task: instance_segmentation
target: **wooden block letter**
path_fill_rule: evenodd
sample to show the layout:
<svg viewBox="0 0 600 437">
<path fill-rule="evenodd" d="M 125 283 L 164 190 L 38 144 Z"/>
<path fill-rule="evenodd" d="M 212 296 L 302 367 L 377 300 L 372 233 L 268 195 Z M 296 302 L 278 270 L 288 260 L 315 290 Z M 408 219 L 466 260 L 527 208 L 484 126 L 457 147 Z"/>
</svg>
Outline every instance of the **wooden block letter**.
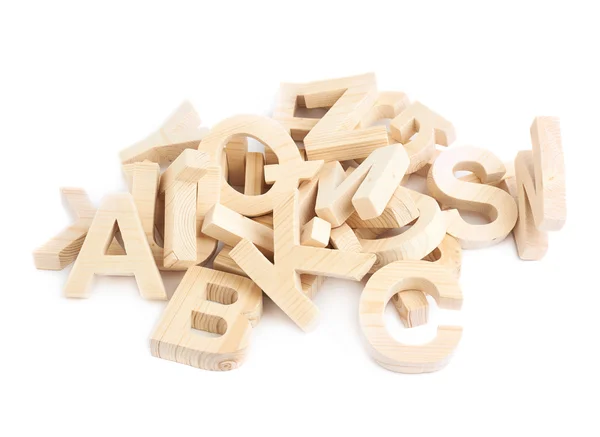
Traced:
<svg viewBox="0 0 600 437">
<path fill-rule="evenodd" d="M 331 223 L 333 227 L 339 226 L 347 220 L 355 210 L 361 219 L 366 220 L 376 218 L 382 214 L 400 183 L 409 163 L 408 157 L 403 146 L 398 144 L 388 146 L 375 150 L 366 160 L 347 177 L 341 165 L 337 162 L 327 163 L 319 177 L 319 186 L 315 209 L 318 216 Z"/>
<path fill-rule="evenodd" d="M 264 167 L 266 183 L 273 183 L 272 187 L 264 194 L 248 196 L 237 191 L 223 180 L 221 185 L 220 204 L 248 217 L 260 216 L 270 213 L 275 205 L 292 190 L 298 187 L 299 181 L 312 179 L 316 175 L 323 165 L 323 161 L 303 161 L 296 145 L 290 136 L 282 126 L 274 120 L 266 117 L 247 115 L 239 115 L 227 119 L 214 126 L 199 146 L 199 150 L 208 153 L 214 166 L 220 166 L 225 144 L 232 138 L 242 136 L 249 136 L 261 142 L 275 153 L 278 159 L 278 164 Z"/>
<path fill-rule="evenodd" d="M 361 295 L 359 307 L 359 317 L 361 328 L 368 342 L 371 355 L 378 364 L 391 371 L 403 373 L 417 373 L 432 372 L 440 369 L 448 363 L 461 338 L 462 328 L 455 326 L 439 326 L 436 338 L 428 344 L 420 345 L 404 345 L 395 340 L 386 329 L 384 317 L 385 307 L 392 296 L 399 292 L 416 289 L 433 296 L 440 308 L 458 310 L 462 304 L 462 293 L 456 278 L 450 271 L 432 263 L 421 261 L 397 261 L 382 268 L 371 277 Z"/>
<path fill-rule="evenodd" d="M 262 313 L 262 292 L 253 282 L 240 276 L 201 267 L 190 267 L 167 306 L 151 338 L 151 352 L 153 356 L 208 370 L 226 371 L 238 368 L 243 362 L 249 342 L 252 329 L 259 321 Z M 218 337 L 209 337 L 199 334 L 199 330 L 221 335 Z"/>
<path fill-rule="evenodd" d="M 464 146 L 447 150 L 439 156 L 432 166 L 427 181 L 428 190 L 438 201 L 447 206 L 481 213 L 489 219 L 491 223 L 482 225 L 468 223 L 460 215 L 456 209 L 446 212 L 448 224 L 448 233 L 458 239 L 462 248 L 469 249 L 486 247 L 500 242 L 512 231 L 517 219 L 517 206 L 513 198 L 503 190 L 497 187 L 486 185 L 496 181 L 500 182 L 506 173 L 506 169 L 501 160 L 487 150 L 470 146 Z M 455 177 L 454 172 L 459 170 L 472 171 L 481 180 L 482 184 L 470 182 L 466 182 Z"/>
<path fill-rule="evenodd" d="M 94 275 L 135 276 L 141 294 L 144 298 L 164 300 L 167 298 L 162 280 L 154 259 L 132 196 L 128 193 L 116 193 L 105 197 L 102 202 L 92 222 L 78 257 L 71 271 L 65 287 L 65 296 L 84 298 L 88 296 L 88 291 Z M 114 237 L 116 228 L 120 230 L 126 254 L 122 255 L 106 255 L 107 249 Z"/>
<path fill-rule="evenodd" d="M 339 251 L 300 245 L 300 233 L 298 211 L 298 190 L 296 189 L 280 204 L 274 210 L 275 263 L 271 264 L 265 256 L 248 240 L 243 240 L 230 252 L 230 256 L 263 291 L 303 330 L 307 331 L 315 327 L 318 319 L 318 308 L 302 290 L 300 280 L 300 273 L 359 280 L 366 274 L 375 261 L 375 255 Z"/>
<path fill-rule="evenodd" d="M 207 154 L 194 150 L 185 150 L 167 169 L 163 174 L 160 181 L 160 193 L 164 193 L 165 201 L 164 267 L 174 269 L 185 269 L 197 263 L 196 216 L 198 180 L 206 173 L 211 161 Z"/>
<path fill-rule="evenodd" d="M 74 223 L 34 251 L 34 261 L 37 269 L 50 270 L 62 270 L 76 259 L 92 221 L 96 211 L 85 191 L 79 188 L 62 188 L 61 191 L 64 198 L 77 219 Z"/>
<path fill-rule="evenodd" d="M 528 260 L 537 260 L 542 258 L 547 250 L 547 231 L 556 231 L 561 229 L 566 219 L 565 180 L 563 153 L 561 141 L 559 119 L 555 117 L 536 117 L 531 127 L 532 151 L 520 151 L 515 158 L 515 169 L 518 194 L 518 205 L 519 217 L 513 233 L 520 258 Z"/>
<path fill-rule="evenodd" d="M 302 84 L 282 84 L 274 115 L 275 119 L 281 122 L 295 139 L 304 139 L 306 153 L 309 160 L 321 159 L 331 161 L 365 158 L 375 149 L 388 145 L 387 129 L 383 126 L 375 126 L 364 128 L 356 128 L 371 109 L 377 98 L 376 79 L 372 72 L 364 75 Z M 328 112 L 320 119 L 306 119 L 293 117 L 298 104 L 308 108 L 329 108 Z"/>
<path fill-rule="evenodd" d="M 451 144 L 455 138 L 455 132 L 452 124 L 419 102 L 413 102 L 409 107 L 392 120 L 390 124 L 391 134 L 394 139 L 405 145 L 410 161 L 410 165 L 408 169 L 408 173 L 413 173 L 426 165 L 435 152 L 435 144 L 447 146 Z"/>
<path fill-rule="evenodd" d="M 161 164 L 167 164 L 174 161 L 185 149 L 196 149 L 203 138 L 208 132 L 208 128 L 199 128 L 201 121 L 197 113 L 191 104 L 186 101 L 180 105 L 177 109 L 165 122 L 160 129 L 141 141 L 124 150 L 120 153 L 121 163 L 126 164 L 147 160 Z"/>
</svg>

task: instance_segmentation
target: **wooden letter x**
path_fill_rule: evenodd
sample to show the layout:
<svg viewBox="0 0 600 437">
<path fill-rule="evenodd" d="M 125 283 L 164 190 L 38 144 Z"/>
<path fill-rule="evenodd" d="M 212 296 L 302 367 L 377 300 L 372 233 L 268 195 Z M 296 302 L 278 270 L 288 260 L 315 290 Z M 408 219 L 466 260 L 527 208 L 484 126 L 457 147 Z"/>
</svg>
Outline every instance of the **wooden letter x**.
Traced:
<svg viewBox="0 0 600 437">
<path fill-rule="evenodd" d="M 82 247 L 71 271 L 65 287 L 65 296 L 70 297 L 86 298 L 94 275 L 135 276 L 141 294 L 144 298 L 164 300 L 167 298 L 162 280 L 158 269 L 154 261 L 152 253 L 132 196 L 128 193 L 116 193 L 105 197 L 102 202 L 92 222 Z M 113 238 L 117 227 L 120 231 L 125 248 L 126 255 L 108 255 L 107 250 Z"/>
<path fill-rule="evenodd" d="M 230 256 L 263 291 L 305 332 L 316 326 L 319 311 L 313 302 L 303 293 L 299 274 L 321 275 L 356 280 L 361 280 L 375 262 L 376 256 L 373 254 L 346 252 L 300 245 L 300 231 L 298 213 L 298 190 L 296 189 L 274 209 L 274 236 L 275 252 L 273 265 L 249 240 L 243 240 L 230 252 Z"/>
</svg>

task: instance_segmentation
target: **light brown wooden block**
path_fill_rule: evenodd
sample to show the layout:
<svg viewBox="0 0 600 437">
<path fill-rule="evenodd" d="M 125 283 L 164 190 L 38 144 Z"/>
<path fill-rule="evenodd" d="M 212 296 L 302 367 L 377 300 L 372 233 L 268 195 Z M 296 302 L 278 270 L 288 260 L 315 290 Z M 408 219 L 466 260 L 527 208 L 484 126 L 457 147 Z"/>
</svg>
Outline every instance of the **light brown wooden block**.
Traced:
<svg viewBox="0 0 600 437">
<path fill-rule="evenodd" d="M 155 263 L 137 210 L 132 196 L 128 193 L 116 193 L 105 197 L 97 211 L 91 224 L 79 255 L 71 271 L 65 287 L 65 296 L 84 298 L 88 296 L 88 291 L 94 275 L 135 276 L 141 294 L 144 298 L 165 300 L 167 297 L 159 271 Z M 105 253 L 114 237 L 117 226 L 121 233 L 125 248 L 126 255 L 109 255 Z"/>
<path fill-rule="evenodd" d="M 244 195 L 258 195 L 263 194 L 265 190 L 264 171 L 264 155 L 260 152 L 247 152 L 246 155 L 245 181 L 244 188 Z"/>
<path fill-rule="evenodd" d="M 417 192 L 410 190 L 411 195 L 419 211 L 419 217 L 409 229 L 399 234 L 388 237 L 375 239 L 369 238 L 359 238 L 363 251 L 377 254 L 377 261 L 370 272 L 373 272 L 395 260 L 420 260 L 435 249 L 442 241 L 446 233 L 447 225 L 444 217 L 435 199 Z"/>
<path fill-rule="evenodd" d="M 225 153 L 228 171 L 228 176 L 224 179 L 228 180 L 229 184 L 233 186 L 243 186 L 245 182 L 246 162 L 246 155 L 248 146 L 247 137 L 236 137 L 231 139 L 230 139 L 225 148 Z"/>
<path fill-rule="evenodd" d="M 232 249 L 232 247 L 225 244 L 216 256 L 213 262 L 213 269 L 234 274 L 246 277 L 248 276 L 245 273 L 233 260 L 230 256 L 230 252 Z"/>
<path fill-rule="evenodd" d="M 470 249 L 486 247 L 500 242 L 512 231 L 517 219 L 517 205 L 511 196 L 501 189 L 487 184 L 501 181 L 505 174 L 506 170 L 501 160 L 487 150 L 470 146 L 450 149 L 439 156 L 432 166 L 427 181 L 428 191 L 439 201 L 447 206 L 480 213 L 490 220 L 489 224 L 481 225 L 468 223 L 462 218 L 457 210 L 446 211 L 448 226 L 447 232 L 458 239 L 462 248 Z M 453 172 L 461 170 L 472 171 L 484 184 L 466 182 L 456 178 Z"/>
<path fill-rule="evenodd" d="M 338 250 L 358 253 L 363 251 L 360 242 L 355 234 L 347 223 L 345 223 L 340 226 L 331 229 L 330 239 L 333 247 Z"/>
<path fill-rule="evenodd" d="M 428 163 L 434 154 L 436 144 L 448 146 L 455 140 L 455 132 L 452 124 L 419 102 L 412 102 L 407 109 L 403 111 L 396 117 L 390 123 L 391 134 L 393 138 L 404 145 L 410 160 L 410 165 L 407 172 L 412 174 Z"/>
<path fill-rule="evenodd" d="M 300 279 L 302 291 L 311 299 L 315 298 L 319 290 L 325 279 L 325 277 L 323 276 L 304 274 L 300 274 Z"/>
<path fill-rule="evenodd" d="M 326 161 L 333 161 L 367 157 L 375 149 L 388 145 L 387 129 L 383 126 L 359 128 L 359 124 L 376 102 L 377 96 L 375 74 L 369 73 L 364 75 L 300 84 L 282 84 L 273 117 L 286 127 L 294 139 L 303 140 L 308 159 L 322 159 Z M 295 117 L 296 108 L 300 105 L 309 108 L 329 108 L 328 112 L 320 119 L 312 119 Z"/>
<path fill-rule="evenodd" d="M 211 164 L 197 185 L 196 214 L 196 242 L 197 248 L 196 264 L 200 265 L 206 262 L 213 256 L 217 249 L 218 241 L 215 239 L 204 234 L 202 230 L 205 215 L 214 205 L 219 203 L 220 199 L 220 188 L 222 183 L 223 173 L 223 166 L 215 166 Z"/>
<path fill-rule="evenodd" d="M 163 248 L 157 242 L 155 238 L 155 223 L 156 203 L 158 195 L 158 189 L 160 177 L 160 166 L 156 163 L 147 161 L 130 164 L 126 164 L 123 168 L 139 215 L 155 261 L 159 269 L 164 268 L 163 264 L 164 252 Z"/>
<path fill-rule="evenodd" d="M 273 229 L 273 217 L 272 212 L 271 214 L 267 214 L 263 216 L 253 217 L 251 220 L 264 225 L 272 229 Z"/>
<path fill-rule="evenodd" d="M 381 215 L 398 187 L 408 165 L 408 158 L 402 145 L 393 145 L 375 150 L 362 164 L 346 177 L 345 173 L 339 162 L 327 163 L 319 176 L 319 186 L 315 209 L 318 216 L 331 223 L 333 227 L 339 226 L 347 220 L 355 210 L 361 219 L 366 220 L 372 219 Z"/>
<path fill-rule="evenodd" d="M 159 188 L 160 194 L 164 193 L 165 204 L 164 257 L 163 266 L 170 269 L 186 269 L 198 262 L 198 256 L 196 229 L 197 211 L 197 195 L 198 181 L 206 174 L 211 163 L 208 154 L 195 150 L 185 150 L 167 169 L 161 176 Z"/>
<path fill-rule="evenodd" d="M 62 188 L 61 192 L 71 211 L 76 218 L 75 222 L 38 248 L 33 252 L 35 265 L 37 269 L 50 270 L 62 270 L 76 259 L 96 212 L 87 194 L 83 189 L 77 188 Z"/>
<path fill-rule="evenodd" d="M 421 290 L 406 290 L 393 296 L 392 301 L 396 308 L 404 325 L 408 328 L 422 325 L 427 323 L 429 307 L 427 300 Z M 462 250 L 457 240 L 450 235 L 446 234 L 441 244 L 433 251 L 422 259 L 428 261 L 447 269 L 459 279 L 462 256 Z"/>
<path fill-rule="evenodd" d="M 186 273 L 175 293 L 168 304 L 150 340 L 151 352 L 153 356 L 208 370 L 225 371 L 236 369 L 242 364 L 248 347 L 252 327 L 258 323 L 262 314 L 262 292 L 253 282 L 246 278 L 201 267 L 191 267 Z M 198 334 L 198 330 L 219 334 L 219 337 L 209 337 Z"/>
<path fill-rule="evenodd" d="M 310 180 L 305 181 L 301 183 L 298 190 L 299 192 L 299 210 L 298 210 L 300 226 L 303 226 L 316 216 L 315 208 L 318 190 L 319 178 L 323 169 L 314 177 Z"/>
<path fill-rule="evenodd" d="M 329 242 L 331 230 L 331 224 L 317 217 L 315 217 L 302 227 L 300 238 L 300 244 L 306 246 L 319 247 L 323 248 L 327 246 Z"/>
<path fill-rule="evenodd" d="M 265 166 L 265 182 L 274 184 L 266 193 L 256 196 L 247 196 L 237 191 L 227 183 L 221 184 L 220 203 L 225 206 L 245 216 L 252 217 L 268 214 L 273 210 L 274 205 L 280 202 L 282 197 L 298 186 L 299 181 L 308 180 L 314 177 L 323 165 L 322 161 L 303 161 L 296 145 L 284 128 L 274 120 L 266 117 L 247 115 L 239 115 L 227 119 L 214 126 L 199 146 L 199 150 L 204 151 L 210 155 L 213 163 L 220 163 L 225 143 L 229 138 L 240 135 L 253 137 L 272 149 L 278 158 L 278 164 Z"/>
<path fill-rule="evenodd" d="M 410 102 L 405 93 L 394 91 L 380 91 L 374 104 L 361 120 L 359 124 L 359 128 L 364 128 L 369 127 L 378 121 L 386 119 L 392 120 L 409 106 Z M 398 142 L 392 139 L 390 140 L 390 144 Z"/>
<path fill-rule="evenodd" d="M 246 273 L 235 262 L 230 256 L 231 246 L 224 245 L 220 252 L 216 256 L 213 263 L 213 268 L 216 270 L 222 271 L 247 277 Z M 320 287 L 324 281 L 324 277 L 320 276 L 303 274 L 300 277 L 302 291 L 311 299 L 315 297 Z"/>
<path fill-rule="evenodd" d="M 355 212 L 347 219 L 346 223 L 352 228 L 376 228 L 380 229 L 393 228 L 399 228 L 404 226 L 418 218 L 419 211 L 408 189 L 400 185 L 396 189 L 381 215 L 369 220 L 364 220 Z"/>
<path fill-rule="evenodd" d="M 545 255 L 548 245 L 547 231 L 556 231 L 561 229 L 566 220 L 565 179 L 564 162 L 561 140 L 559 119 L 555 117 L 536 117 L 531 127 L 532 151 L 520 151 L 515 158 L 515 167 L 519 217 L 513 233 L 520 258 L 527 260 L 539 260 Z"/>
<path fill-rule="evenodd" d="M 424 293 L 419 290 L 406 290 L 392 296 L 392 301 L 397 310 L 404 325 L 408 328 L 424 325 L 428 322 L 428 302 Z"/>
<path fill-rule="evenodd" d="M 359 309 L 360 325 L 369 345 L 369 351 L 374 360 L 383 367 L 394 372 L 407 373 L 420 373 L 437 371 L 448 363 L 461 338 L 462 328 L 455 326 L 439 326 L 434 340 L 424 345 L 404 345 L 395 340 L 389 333 L 385 324 L 384 313 L 387 303 L 394 294 L 415 288 L 432 296 L 440 308 L 458 310 L 462 304 L 462 293 L 455 276 L 446 269 L 431 263 L 420 261 L 397 261 L 382 268 L 371 277 L 361 295 Z"/>
<path fill-rule="evenodd" d="M 274 210 L 275 263 L 271 264 L 250 241 L 244 240 L 236 245 L 230 253 L 231 257 L 246 273 L 300 328 L 306 331 L 316 326 L 318 315 L 318 309 L 301 289 L 299 273 L 321 276 L 330 276 L 347 279 L 360 280 L 367 272 L 375 261 L 375 255 L 339 251 L 300 245 L 300 233 L 298 211 L 298 192 L 295 188 Z"/>
<path fill-rule="evenodd" d="M 274 248 L 273 233 L 273 229 L 244 216 L 220 204 L 216 204 L 205 216 L 202 231 L 204 234 L 223 242 L 228 245 L 233 247 L 245 238 L 254 244 L 269 257 L 272 257 Z"/>
<path fill-rule="evenodd" d="M 180 155 L 183 150 L 190 149 L 196 149 L 203 138 L 208 132 L 208 128 L 200 128 L 201 121 L 197 113 L 191 104 L 186 101 L 181 104 L 177 109 L 163 124 L 160 129 L 141 141 L 120 152 L 121 163 L 126 164 L 147 160 L 161 164 L 167 164 L 173 161 Z"/>
</svg>

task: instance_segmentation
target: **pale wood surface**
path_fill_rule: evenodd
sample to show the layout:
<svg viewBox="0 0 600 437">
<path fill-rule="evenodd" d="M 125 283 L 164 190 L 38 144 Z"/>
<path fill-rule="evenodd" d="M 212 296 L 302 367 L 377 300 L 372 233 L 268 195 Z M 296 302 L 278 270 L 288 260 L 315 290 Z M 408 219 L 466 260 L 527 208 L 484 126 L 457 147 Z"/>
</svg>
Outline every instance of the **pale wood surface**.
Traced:
<svg viewBox="0 0 600 437">
<path fill-rule="evenodd" d="M 419 102 L 414 102 L 392 120 L 390 124 L 391 136 L 397 141 L 403 144 L 406 148 L 407 153 L 410 159 L 410 164 L 407 172 L 412 173 L 418 170 L 429 162 L 435 151 L 435 144 L 449 146 L 455 139 L 456 135 L 453 125 L 448 121 Z"/>
<path fill-rule="evenodd" d="M 485 216 L 491 223 L 481 225 L 468 223 L 462 218 L 457 210 L 445 211 L 448 223 L 448 233 L 457 238 L 463 248 L 470 249 L 486 247 L 500 242 L 512 231 L 517 219 L 517 206 L 513 198 L 502 189 L 487 184 L 501 181 L 506 172 L 506 168 L 500 159 L 486 149 L 469 146 L 464 146 L 447 150 L 439 156 L 432 166 L 427 181 L 427 187 L 432 196 L 445 205 L 451 207 L 479 213 Z M 483 184 L 478 183 L 466 182 L 455 177 L 454 172 L 459 170 L 472 171 Z"/>
<path fill-rule="evenodd" d="M 429 306 L 425 294 L 419 290 L 407 290 L 394 294 L 391 300 L 396 308 L 401 319 L 405 327 L 409 328 L 423 325 L 428 322 Z"/>
<path fill-rule="evenodd" d="M 400 185 L 396 189 L 380 216 L 367 220 L 362 220 L 356 211 L 347 219 L 346 223 L 352 228 L 376 228 L 380 229 L 395 228 L 399 228 L 404 226 L 418 218 L 419 212 L 417 207 L 408 189 Z"/>
<path fill-rule="evenodd" d="M 203 233 L 224 243 L 232 247 L 244 239 L 248 240 L 254 244 L 270 258 L 273 256 L 274 247 L 273 230 L 267 226 L 244 216 L 220 204 L 216 204 L 206 215 L 204 221 L 202 229 Z"/>
<path fill-rule="evenodd" d="M 224 245 L 215 258 L 213 264 L 213 268 L 216 270 L 222 271 L 248 277 L 247 275 L 231 257 L 230 253 L 232 246 Z M 325 278 L 322 276 L 311 275 L 305 274 L 301 274 L 300 277 L 302 291 L 310 298 L 313 299 L 316 295 Z"/>
<path fill-rule="evenodd" d="M 247 152 L 246 155 L 245 180 L 244 189 L 244 194 L 253 196 L 263 194 L 265 190 L 264 169 L 264 156 L 262 152 Z"/>
<path fill-rule="evenodd" d="M 156 265 L 138 213 L 132 195 L 128 193 L 115 193 L 105 197 L 97 211 L 91 224 L 78 256 L 71 271 L 65 287 L 65 296 L 83 298 L 88 297 L 93 275 L 135 276 L 142 298 L 165 300 L 167 297 L 159 270 Z M 126 254 L 122 255 L 108 255 L 106 250 L 114 237 L 116 226 L 120 230 Z"/>
<path fill-rule="evenodd" d="M 370 252 L 377 254 L 377 261 L 373 267 L 372 272 L 396 260 L 420 260 L 436 248 L 442 241 L 446 233 L 447 225 L 437 202 L 432 198 L 412 190 L 410 191 L 419 211 L 419 217 L 409 229 L 397 235 L 381 238 L 358 238 L 364 252 Z"/>
<path fill-rule="evenodd" d="M 230 139 L 225 148 L 225 153 L 228 173 L 226 178 L 231 186 L 242 186 L 245 182 L 246 160 L 246 155 L 248 146 L 247 137 L 235 137 Z"/>
<path fill-rule="evenodd" d="M 440 308 L 458 310 L 462 304 L 462 293 L 456 278 L 450 271 L 432 263 L 421 261 L 397 261 L 382 268 L 371 277 L 361 295 L 359 307 L 359 318 L 361 327 L 369 345 L 369 351 L 374 360 L 383 367 L 394 372 L 409 373 L 417 373 L 432 372 L 440 369 L 448 363 L 461 338 L 462 328 L 455 326 L 439 326 L 436 337 L 431 342 L 421 345 L 404 345 L 395 340 L 388 331 L 385 324 L 384 313 L 387 303 L 394 294 L 407 290 L 418 289 L 432 296 Z"/>
<path fill-rule="evenodd" d="M 182 103 L 157 131 L 153 133 L 146 138 L 124 150 L 120 152 L 121 163 L 126 164 L 147 160 L 161 164 L 167 164 L 173 161 L 186 149 L 196 149 L 203 138 L 208 132 L 208 128 L 200 128 L 201 120 L 191 103 L 186 101 Z"/>
<path fill-rule="evenodd" d="M 254 138 L 272 149 L 278 158 L 278 164 L 265 166 L 265 179 L 266 183 L 274 182 L 272 186 L 266 193 L 256 196 L 247 196 L 237 191 L 227 183 L 221 183 L 220 203 L 237 212 L 249 217 L 264 215 L 270 213 L 275 205 L 291 190 L 297 188 L 299 181 L 306 180 L 313 178 L 323 165 L 322 161 L 306 161 L 302 160 L 297 146 L 283 127 L 274 120 L 266 117 L 250 115 L 239 115 L 226 119 L 214 126 L 199 146 L 199 150 L 208 153 L 214 165 L 220 164 L 225 143 L 235 136 L 246 136 Z"/>
<path fill-rule="evenodd" d="M 243 277 L 201 267 L 191 267 L 186 273 L 175 293 L 171 299 L 150 339 L 151 352 L 153 356 L 208 370 L 225 371 L 236 369 L 243 363 L 249 343 L 252 329 L 259 321 L 262 314 L 262 292 L 252 281 Z M 199 334 L 197 329 L 221 335 L 217 337 L 209 337 Z"/>
<path fill-rule="evenodd" d="M 548 245 L 547 231 L 556 231 L 561 229 L 566 220 L 565 179 L 564 162 L 560 131 L 560 125 L 558 117 L 536 117 L 531 127 L 532 151 L 520 151 L 515 158 L 515 167 L 518 210 L 519 216 L 513 233 L 520 258 L 527 260 L 539 260 L 545 255 Z"/>
<path fill-rule="evenodd" d="M 359 128 L 364 128 L 369 127 L 378 121 L 386 119 L 392 120 L 409 106 L 410 102 L 406 94 L 402 92 L 394 91 L 380 91 L 374 104 L 368 112 L 363 117 L 359 124 Z M 396 141 L 388 135 L 390 144 L 396 143 Z"/>
<path fill-rule="evenodd" d="M 329 276 L 348 279 L 359 280 L 366 274 L 375 261 L 375 256 L 371 254 L 352 253 L 300 245 L 300 232 L 298 212 L 298 190 L 293 190 L 284 201 L 277 206 L 274 211 L 275 263 L 271 264 L 249 240 L 242 240 L 230 253 L 231 257 L 246 273 L 302 330 L 309 331 L 317 325 L 319 310 L 301 289 L 299 275 L 301 273 L 323 276 Z"/>
<path fill-rule="evenodd" d="M 196 150 L 189 149 L 182 152 L 180 156 L 167 168 L 160 178 L 159 192 L 164 193 L 165 203 L 164 250 L 163 266 L 170 269 L 185 269 L 198 263 L 197 233 L 197 201 L 198 181 L 206 174 L 211 163 L 210 158 L 207 154 Z"/>
<path fill-rule="evenodd" d="M 307 246 L 318 247 L 325 248 L 329 243 L 331 228 L 331 224 L 328 222 L 318 217 L 315 217 L 302 227 L 300 238 L 300 244 Z"/>
<path fill-rule="evenodd" d="M 347 220 L 355 210 L 363 220 L 373 219 L 381 215 L 400 183 L 408 165 L 408 157 L 402 145 L 393 145 L 375 150 L 360 166 L 347 176 L 339 162 L 327 163 L 319 176 L 319 185 L 315 209 L 318 216 L 331 223 L 333 227 L 339 226 Z"/>
<path fill-rule="evenodd" d="M 72 213 L 76 218 L 75 222 L 49 240 L 33 252 L 34 262 L 37 269 L 50 270 L 62 270 L 76 259 L 96 212 L 96 208 L 92 204 L 85 190 L 78 188 L 61 188 L 62 195 Z"/>
<path fill-rule="evenodd" d="M 416 327 L 427 323 L 429 307 L 426 297 L 421 290 L 406 290 L 393 296 L 392 301 L 396 308 L 402 321 L 406 327 Z M 440 245 L 433 251 L 422 259 L 428 261 L 447 269 L 459 279 L 462 259 L 462 250 L 458 241 L 450 235 L 446 234 Z"/>
<path fill-rule="evenodd" d="M 160 177 L 160 168 L 159 164 L 147 161 L 124 165 L 124 171 L 130 181 L 130 191 L 132 195 L 146 235 L 156 263 L 159 269 L 164 269 L 163 261 L 164 255 L 164 250 L 158 243 L 155 238 L 155 218 L 157 207 L 158 190 Z"/>
</svg>

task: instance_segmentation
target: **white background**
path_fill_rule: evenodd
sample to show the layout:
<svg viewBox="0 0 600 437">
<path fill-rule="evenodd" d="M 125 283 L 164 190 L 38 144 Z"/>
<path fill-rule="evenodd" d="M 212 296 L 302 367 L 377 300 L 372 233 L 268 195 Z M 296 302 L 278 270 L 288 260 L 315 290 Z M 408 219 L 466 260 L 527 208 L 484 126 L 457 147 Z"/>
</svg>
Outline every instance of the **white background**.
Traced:
<svg viewBox="0 0 600 437">
<path fill-rule="evenodd" d="M 598 13 L 592 10 L 593 2 L 472 2 L 314 2 L 166 2 L 160 7 L 144 2 L 99 2 L 96 7 L 79 2 L 5 2 L 0 6 L 0 97 L 3 204 L 2 297 L 0 304 L 0 435 L 281 435 L 549 435 L 599 435 L 599 306 L 597 208 L 599 125 Z M 105 193 L 124 190 L 117 152 L 151 132 L 184 98 L 192 100 L 207 127 L 237 113 L 269 114 L 279 83 L 341 77 L 374 70 L 381 90 L 402 90 L 453 122 L 459 136 L 454 146 L 470 144 L 488 148 L 505 160 L 530 147 L 529 126 L 535 115 L 560 115 L 567 172 L 568 220 L 562 231 L 551 234 L 548 255 L 540 262 L 519 261 L 512 238 L 491 249 L 464 252 L 461 283 L 466 301 L 461 312 L 433 311 L 431 326 L 414 333 L 402 329 L 389 311 L 390 329 L 402 341 L 431 337 L 438 322 L 464 325 L 464 337 L 451 363 L 440 372 L 418 376 L 391 373 L 371 361 L 362 342 L 356 311 L 362 284 L 329 280 L 315 300 L 322 313 L 319 329 L 305 335 L 269 300 L 262 321 L 254 331 L 248 360 L 240 370 L 221 373 L 209 372 L 151 357 L 147 339 L 166 303 L 141 300 L 131 278 L 99 278 L 89 300 L 68 300 L 61 296 L 68 272 L 35 271 L 31 251 L 70 222 L 59 195 L 59 186 L 83 186 L 97 203 Z M 177 287 L 178 274 L 167 277 L 169 291 Z"/>
</svg>

